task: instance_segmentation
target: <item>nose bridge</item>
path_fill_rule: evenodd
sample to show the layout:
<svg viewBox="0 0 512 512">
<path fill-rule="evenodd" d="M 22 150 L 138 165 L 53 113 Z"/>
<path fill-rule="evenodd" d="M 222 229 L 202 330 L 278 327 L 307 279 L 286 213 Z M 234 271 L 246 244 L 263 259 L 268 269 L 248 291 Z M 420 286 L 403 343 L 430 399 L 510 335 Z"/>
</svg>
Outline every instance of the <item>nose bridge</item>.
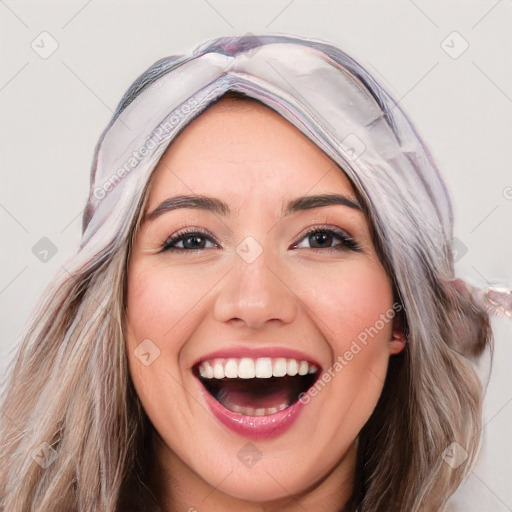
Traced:
<svg viewBox="0 0 512 512">
<path fill-rule="evenodd" d="M 281 266 L 274 252 L 261 246 L 252 237 L 248 237 L 239 244 L 233 257 L 233 268 L 222 282 L 221 288 L 217 296 L 215 306 L 215 316 L 218 321 L 227 322 L 235 319 L 244 323 L 251 328 L 259 328 L 270 320 L 278 320 L 284 323 L 291 323 L 296 316 L 298 307 L 297 298 L 287 285 L 285 276 L 281 275 L 279 270 Z"/>
</svg>

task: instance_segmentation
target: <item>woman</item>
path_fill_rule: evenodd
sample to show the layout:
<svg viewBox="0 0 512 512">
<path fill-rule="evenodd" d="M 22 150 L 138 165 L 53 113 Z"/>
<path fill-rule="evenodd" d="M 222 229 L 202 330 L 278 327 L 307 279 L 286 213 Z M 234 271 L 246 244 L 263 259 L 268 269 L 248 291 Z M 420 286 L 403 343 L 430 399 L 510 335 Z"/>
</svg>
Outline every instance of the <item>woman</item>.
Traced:
<svg viewBox="0 0 512 512">
<path fill-rule="evenodd" d="M 482 388 L 471 363 L 491 342 L 487 312 L 461 280 L 455 279 L 451 246 L 453 223 L 450 199 L 429 154 L 402 111 L 362 67 L 337 48 L 321 42 L 281 36 L 248 36 L 207 41 L 190 55 L 166 58 L 154 64 L 130 87 L 97 145 L 80 249 L 43 298 L 20 350 L 3 403 L 0 496 L 5 511 L 252 510 L 440 511 L 474 463 L 480 440 Z"/>
</svg>

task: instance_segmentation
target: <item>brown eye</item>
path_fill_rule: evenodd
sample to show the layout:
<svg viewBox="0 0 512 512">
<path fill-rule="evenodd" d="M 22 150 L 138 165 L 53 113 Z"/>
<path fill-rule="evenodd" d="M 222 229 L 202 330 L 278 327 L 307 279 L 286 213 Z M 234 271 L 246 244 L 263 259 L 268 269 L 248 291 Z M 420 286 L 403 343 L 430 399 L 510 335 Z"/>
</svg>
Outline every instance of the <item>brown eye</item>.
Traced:
<svg viewBox="0 0 512 512">
<path fill-rule="evenodd" d="M 357 242 L 349 235 L 344 231 L 339 229 L 315 227 L 306 233 L 299 243 L 294 245 L 294 248 L 305 249 L 303 248 L 318 249 L 330 249 L 338 251 L 342 251 L 348 249 L 357 252 L 362 252 L 362 250 Z"/>
<path fill-rule="evenodd" d="M 333 237 L 325 232 L 318 232 L 313 234 L 309 235 L 309 241 L 313 248 L 321 248 L 330 247 L 333 241 Z"/>
</svg>

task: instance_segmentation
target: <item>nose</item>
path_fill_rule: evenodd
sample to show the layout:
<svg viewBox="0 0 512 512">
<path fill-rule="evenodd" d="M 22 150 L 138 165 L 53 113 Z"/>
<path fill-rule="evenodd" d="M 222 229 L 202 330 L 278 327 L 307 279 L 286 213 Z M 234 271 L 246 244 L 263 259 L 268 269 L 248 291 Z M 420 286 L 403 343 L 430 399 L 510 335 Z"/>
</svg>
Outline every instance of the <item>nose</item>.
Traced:
<svg viewBox="0 0 512 512">
<path fill-rule="evenodd" d="M 297 315 L 299 307 L 299 297 L 294 293 L 290 280 L 283 271 L 279 271 L 276 265 L 269 266 L 270 258 L 263 252 L 256 260 L 249 263 L 237 255 L 234 256 L 233 268 L 221 282 L 221 288 L 216 298 L 214 309 L 214 316 L 217 321 L 245 324 L 250 329 L 259 329 L 269 322 L 279 322 L 286 324 L 293 322 Z"/>
</svg>

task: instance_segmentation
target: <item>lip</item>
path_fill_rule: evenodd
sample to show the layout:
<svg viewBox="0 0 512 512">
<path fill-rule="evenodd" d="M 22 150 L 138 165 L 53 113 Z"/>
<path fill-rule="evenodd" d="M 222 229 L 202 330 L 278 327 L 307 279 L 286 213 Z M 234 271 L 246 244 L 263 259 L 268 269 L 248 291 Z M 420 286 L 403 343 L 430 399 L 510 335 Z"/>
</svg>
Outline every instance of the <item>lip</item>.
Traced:
<svg viewBox="0 0 512 512">
<path fill-rule="evenodd" d="M 245 347 L 240 346 L 216 350 L 202 357 L 194 362 L 193 367 L 197 366 L 204 361 L 219 358 L 227 359 L 232 358 L 241 358 L 246 357 L 255 359 L 264 357 L 275 358 L 287 358 L 307 361 L 309 363 L 314 365 L 321 370 L 321 366 L 315 359 L 301 351 L 282 347 Z"/>
<path fill-rule="evenodd" d="M 200 379 L 196 376 L 197 382 L 208 406 L 213 415 L 225 426 L 239 435 L 254 439 L 267 439 L 274 438 L 284 433 L 299 417 L 304 405 L 300 400 L 286 408 L 271 415 L 257 416 L 249 416 L 233 412 L 227 409 L 210 394 L 201 383 Z M 296 359 L 305 361 L 316 366 L 321 374 L 321 366 L 315 359 L 301 351 L 284 347 L 248 347 L 239 346 L 216 350 L 202 357 L 194 363 L 193 369 L 206 360 L 250 357 L 255 359 L 263 357 Z"/>
<path fill-rule="evenodd" d="M 257 440 L 274 438 L 285 432 L 298 418 L 304 406 L 304 404 L 299 400 L 287 408 L 270 415 L 258 416 L 249 416 L 233 412 L 228 410 L 207 391 L 197 378 L 198 384 L 209 408 L 213 415 L 225 426 L 239 435 Z"/>
</svg>

